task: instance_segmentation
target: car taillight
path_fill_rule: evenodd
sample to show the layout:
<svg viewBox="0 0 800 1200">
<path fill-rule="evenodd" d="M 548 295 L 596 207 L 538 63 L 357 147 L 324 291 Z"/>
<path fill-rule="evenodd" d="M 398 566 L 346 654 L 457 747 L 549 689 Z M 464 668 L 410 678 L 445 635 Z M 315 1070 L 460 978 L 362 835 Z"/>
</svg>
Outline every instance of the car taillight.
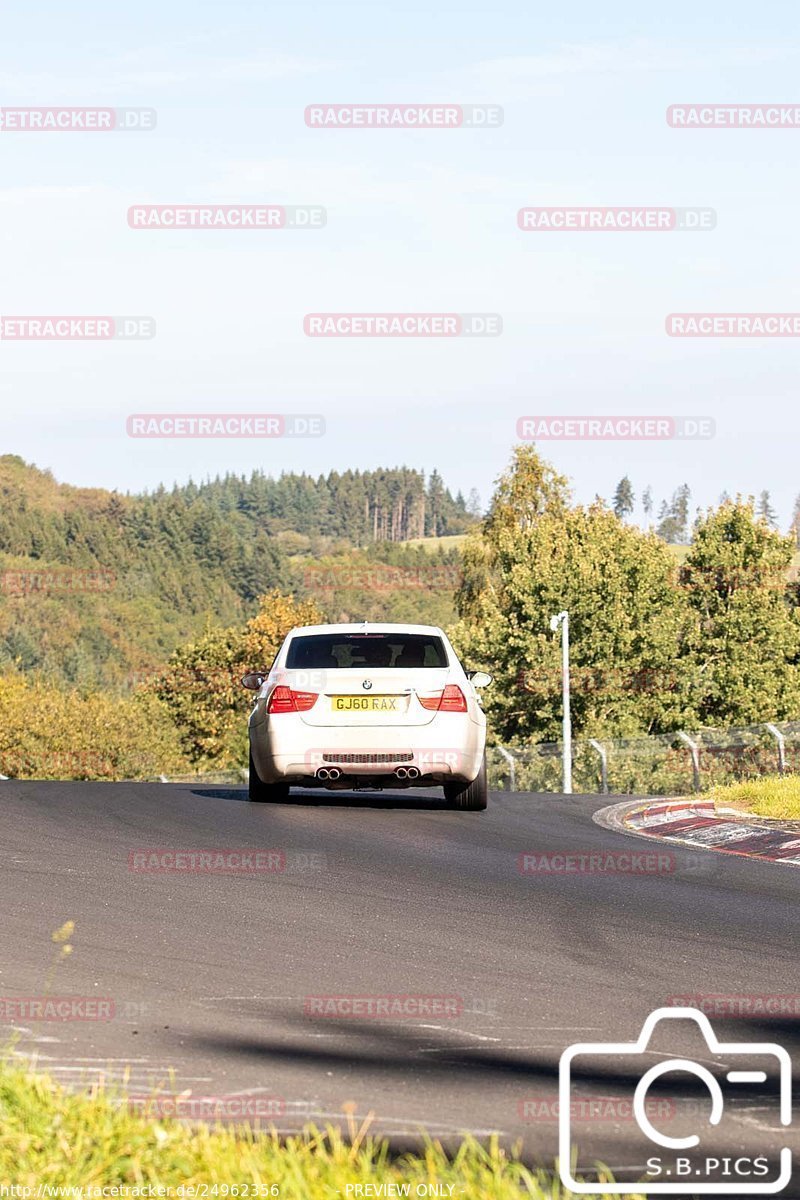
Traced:
<svg viewBox="0 0 800 1200">
<path fill-rule="evenodd" d="M 290 688 L 285 686 L 277 686 L 271 694 L 267 708 L 268 713 L 283 713 L 296 711 L 292 692 Z"/>
<path fill-rule="evenodd" d="M 461 689 L 456 685 L 452 684 L 446 686 L 442 695 L 439 711 L 460 712 L 467 712 L 467 705 L 465 697 Z"/>
<path fill-rule="evenodd" d="M 446 686 L 442 692 L 418 697 L 421 705 L 428 711 L 451 712 L 467 712 L 466 700 L 462 691 L 457 685 L 451 684 Z"/>
<path fill-rule="evenodd" d="M 318 693 L 295 691 L 285 685 L 278 685 L 271 694 L 267 707 L 268 714 L 275 714 L 307 711 L 311 709 L 318 699 Z"/>
</svg>

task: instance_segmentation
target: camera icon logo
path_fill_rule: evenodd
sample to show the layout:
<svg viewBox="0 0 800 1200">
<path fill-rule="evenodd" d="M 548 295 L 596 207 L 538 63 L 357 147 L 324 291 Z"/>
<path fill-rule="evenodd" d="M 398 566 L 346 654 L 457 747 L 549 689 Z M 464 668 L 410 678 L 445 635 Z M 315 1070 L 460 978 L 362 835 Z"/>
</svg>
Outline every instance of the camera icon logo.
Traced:
<svg viewBox="0 0 800 1200">
<path fill-rule="evenodd" d="M 649 1014 L 635 1043 L 576 1043 L 565 1050 L 559 1062 L 559 1171 L 562 1184 L 577 1195 L 622 1195 L 641 1188 L 648 1194 L 737 1196 L 775 1194 L 787 1187 L 793 1170 L 791 1149 L 785 1146 L 753 1155 L 741 1152 L 725 1157 L 702 1145 L 701 1133 L 707 1136 L 722 1123 L 728 1101 L 752 1097 L 754 1085 L 770 1093 L 780 1126 L 791 1125 L 792 1065 L 787 1049 L 775 1043 L 719 1042 L 707 1015 L 694 1008 L 663 1007 Z M 612 1183 L 583 1181 L 573 1177 L 579 1173 L 571 1122 L 574 1077 L 581 1072 L 576 1059 L 606 1060 L 616 1075 L 628 1069 L 637 1081 L 632 1099 L 635 1122 L 644 1139 L 641 1148 L 646 1160 L 644 1175 L 640 1169 L 637 1178 Z M 707 1092 L 701 1106 L 703 1114 L 692 1123 L 705 1127 L 674 1137 L 655 1127 L 648 1114 L 648 1090 L 670 1072 L 692 1076 L 692 1088 Z M 691 1059 L 664 1055 L 656 1063 L 649 1047 L 656 1025 L 677 1019 L 696 1023 L 718 1070 Z M 729 1094 L 724 1093 L 720 1080 L 731 1086 Z M 729 1065 L 731 1060 L 739 1060 L 740 1070 Z M 587 1074 L 599 1071 L 596 1064 Z"/>
</svg>

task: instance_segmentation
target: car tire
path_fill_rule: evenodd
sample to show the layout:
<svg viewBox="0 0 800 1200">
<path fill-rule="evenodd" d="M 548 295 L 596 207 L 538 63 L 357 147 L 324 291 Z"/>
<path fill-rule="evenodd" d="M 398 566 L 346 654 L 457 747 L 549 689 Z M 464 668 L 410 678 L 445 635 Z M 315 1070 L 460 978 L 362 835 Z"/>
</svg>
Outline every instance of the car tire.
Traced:
<svg viewBox="0 0 800 1200">
<path fill-rule="evenodd" d="M 484 753 L 479 773 L 471 783 L 449 783 L 443 785 L 445 798 L 450 808 L 465 811 L 480 811 L 486 809 L 488 800 L 488 791 L 486 757 Z"/>
<path fill-rule="evenodd" d="M 251 750 L 249 760 L 249 801 L 254 802 L 270 802 L 279 801 L 287 798 L 289 794 L 289 786 L 285 784 L 266 784 L 259 777 L 256 769 Z"/>
</svg>

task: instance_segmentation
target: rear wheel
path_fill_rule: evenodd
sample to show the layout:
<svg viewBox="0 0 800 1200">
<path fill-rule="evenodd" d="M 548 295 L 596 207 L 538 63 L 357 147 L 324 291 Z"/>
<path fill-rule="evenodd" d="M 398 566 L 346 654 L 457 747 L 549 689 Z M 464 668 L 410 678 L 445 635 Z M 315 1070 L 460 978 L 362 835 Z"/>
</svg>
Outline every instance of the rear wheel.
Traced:
<svg viewBox="0 0 800 1200">
<path fill-rule="evenodd" d="M 285 784 L 266 784 L 259 777 L 256 769 L 251 750 L 249 761 L 249 800 L 255 802 L 262 802 L 279 801 L 287 798 L 289 794 L 289 786 Z"/>
<path fill-rule="evenodd" d="M 484 754 L 479 773 L 471 783 L 447 783 L 443 785 L 445 798 L 449 807 L 459 810 L 472 811 L 478 811 L 486 809 L 488 800 L 488 793 L 486 759 Z"/>
</svg>

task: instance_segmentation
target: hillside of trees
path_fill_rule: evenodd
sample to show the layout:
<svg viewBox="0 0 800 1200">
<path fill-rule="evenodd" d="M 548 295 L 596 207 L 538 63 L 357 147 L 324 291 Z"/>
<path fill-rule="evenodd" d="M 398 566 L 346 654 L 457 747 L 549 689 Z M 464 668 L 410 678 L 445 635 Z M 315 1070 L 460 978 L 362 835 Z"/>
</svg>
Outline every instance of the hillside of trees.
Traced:
<svg viewBox="0 0 800 1200">
<path fill-rule="evenodd" d="M 68 486 L 14 455 L 0 456 L 0 671 L 40 672 L 50 679 L 85 689 L 127 690 L 209 623 L 231 625 L 254 614 L 257 597 L 273 587 L 315 596 L 340 617 L 411 619 L 423 590 L 413 585 L 414 549 L 397 545 L 404 538 L 461 534 L 475 522 L 461 496 L 453 497 L 436 471 L 428 477 L 409 468 L 312 476 L 286 474 L 275 480 L 255 471 L 249 478 L 233 476 L 135 495 Z M 344 562 L 354 546 L 354 569 L 394 554 L 405 570 L 397 588 L 380 587 L 359 601 Z M 322 581 L 306 569 L 324 556 L 335 572 Z M 436 612 L 445 620 L 453 613 L 452 588 Z"/>
<path fill-rule="evenodd" d="M 447 543 L 401 544 L 393 539 L 423 495 L 428 510 L 432 483 L 403 470 L 350 477 L 369 493 L 359 546 L 336 534 L 344 510 L 332 502 L 340 481 L 229 479 L 136 497 L 64 487 L 17 459 L 0 459 L 0 580 L 0 638 L 5 658 L 0 667 L 0 772 L 18 777 L 81 778 L 151 777 L 162 773 L 241 769 L 246 757 L 245 720 L 249 699 L 238 683 L 243 670 L 267 666 L 291 625 L 322 620 L 391 619 L 442 623 L 468 666 L 485 668 L 496 677 L 485 695 L 490 742 L 520 746 L 559 739 L 561 723 L 560 650 L 548 622 L 563 607 L 570 611 L 575 738 L 612 738 L 800 719 L 800 587 L 791 568 L 797 538 L 779 533 L 764 497 L 728 499 L 696 516 L 684 545 L 628 522 L 630 493 L 620 488 L 613 503 L 576 504 L 567 482 L 530 445 L 516 449 L 481 521 L 444 491 L 439 514 L 453 506 L 444 529 L 467 525 L 466 536 Z M 90 578 L 93 589 L 23 588 L 34 567 L 40 579 Z M 48 705 L 49 721 L 32 727 L 30 712 Z M 310 514 L 314 496 L 321 506 L 316 526 Z M 677 495 L 682 538 L 685 496 Z"/>
<path fill-rule="evenodd" d="M 286 474 L 275 480 L 256 471 L 247 479 L 232 475 L 196 486 L 191 484 L 179 491 L 189 499 L 204 502 L 219 512 L 241 514 L 256 522 L 268 535 L 289 530 L 319 538 L 341 539 L 359 548 L 377 542 L 397 542 L 415 538 L 446 536 L 465 532 L 472 522 L 462 495 L 453 498 L 435 469 L 427 479 L 420 471 L 403 468 L 391 470 L 330 472 L 326 477 Z"/>
</svg>

